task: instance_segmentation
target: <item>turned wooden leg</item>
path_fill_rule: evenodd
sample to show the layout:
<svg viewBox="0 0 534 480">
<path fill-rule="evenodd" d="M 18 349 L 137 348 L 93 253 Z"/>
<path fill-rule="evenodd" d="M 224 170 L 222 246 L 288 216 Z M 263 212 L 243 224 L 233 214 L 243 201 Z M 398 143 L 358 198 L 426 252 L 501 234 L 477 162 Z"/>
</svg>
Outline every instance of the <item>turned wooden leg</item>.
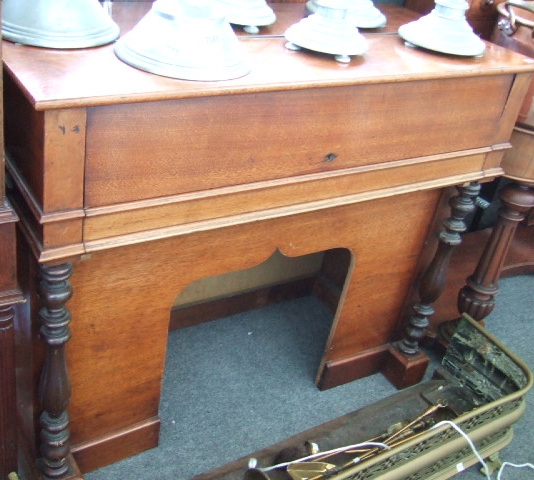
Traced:
<svg viewBox="0 0 534 480">
<path fill-rule="evenodd" d="M 432 305 L 440 296 L 445 286 L 452 252 L 461 242 L 461 233 L 466 232 L 465 218 L 476 209 L 474 201 L 480 190 L 480 186 L 477 182 L 466 186 L 457 187 L 459 195 L 452 197 L 449 202 L 451 209 L 451 216 L 444 221 L 444 228 L 440 233 L 438 246 L 433 259 L 422 276 L 419 287 L 419 300 L 413 307 L 413 313 L 406 328 L 404 337 L 397 345 L 402 352 L 409 355 L 415 355 L 419 350 L 419 343 L 423 338 L 429 325 L 429 317 L 435 313 Z"/>
<path fill-rule="evenodd" d="M 51 479 L 61 478 L 67 475 L 70 469 L 68 458 L 70 452 L 69 437 L 69 419 L 67 411 L 71 393 L 70 379 L 68 373 L 65 355 L 65 346 L 70 338 L 70 313 L 65 306 L 66 302 L 71 298 L 72 292 L 71 286 L 68 280 L 72 272 L 71 263 L 55 266 L 40 266 L 40 285 L 39 292 L 42 305 L 39 316 L 41 322 L 40 335 L 46 346 L 46 354 L 44 367 L 41 376 L 39 387 L 39 398 L 43 411 L 40 417 L 41 433 L 41 450 L 42 458 L 41 469 L 44 476 Z"/>
<path fill-rule="evenodd" d="M 443 222 L 444 229 L 440 232 L 438 246 L 433 258 L 420 280 L 418 294 L 420 299 L 412 306 L 412 313 L 407 323 L 401 340 L 393 344 L 390 352 L 392 359 L 384 370 L 384 374 L 397 388 L 404 388 L 419 382 L 425 373 L 429 358 L 420 351 L 420 341 L 425 337 L 429 323 L 429 319 L 434 313 L 433 303 L 438 299 L 445 287 L 450 260 L 454 248 L 461 243 L 461 233 L 465 232 L 467 228 L 465 218 L 475 210 L 475 198 L 479 195 L 480 185 L 476 182 L 468 184 L 456 187 L 459 194 L 450 199 L 451 216 Z"/>
<path fill-rule="evenodd" d="M 495 296 L 498 292 L 498 280 L 508 251 L 513 239 L 518 224 L 524 219 L 527 212 L 534 207 L 534 184 L 520 183 L 511 183 L 503 188 L 499 194 L 503 205 L 499 212 L 498 216 L 490 236 L 473 274 L 467 278 L 465 286 L 460 290 L 458 298 L 458 310 L 460 314 L 465 312 L 477 321 L 481 321 L 491 313 L 495 305 Z M 441 323 L 439 330 L 443 342 L 447 343 L 456 328 L 457 321 Z"/>
</svg>

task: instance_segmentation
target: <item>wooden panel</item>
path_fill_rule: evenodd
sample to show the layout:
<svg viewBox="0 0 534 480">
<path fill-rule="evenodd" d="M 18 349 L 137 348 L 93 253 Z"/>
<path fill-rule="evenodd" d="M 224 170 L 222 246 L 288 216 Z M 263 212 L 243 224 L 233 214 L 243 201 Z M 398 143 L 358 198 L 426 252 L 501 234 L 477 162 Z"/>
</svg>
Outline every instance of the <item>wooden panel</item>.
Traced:
<svg viewBox="0 0 534 480">
<path fill-rule="evenodd" d="M 533 79 L 532 76 L 519 75 L 515 79 L 512 85 L 506 105 L 495 132 L 496 142 L 506 139 L 509 140 L 516 121 L 518 117 L 518 113 L 522 110 L 525 100 L 525 96 L 529 91 Z M 524 59 L 527 61 L 532 61 L 529 59 Z"/>
<path fill-rule="evenodd" d="M 0 276 L 0 306 L 5 302 L 10 301 L 9 297 L 17 287 L 16 268 L 16 243 L 15 222 L 17 218 L 12 209 L 2 205 L 4 200 L 0 198 L 0 257 L 1 261 Z"/>
<path fill-rule="evenodd" d="M 520 128 L 518 127 L 513 131 L 511 140 L 513 148 L 507 152 L 502 164 L 507 177 L 520 181 L 529 182 L 534 182 L 534 131 Z"/>
<path fill-rule="evenodd" d="M 7 478 L 8 474 L 17 469 L 18 463 L 17 421 L 16 416 L 15 343 L 15 311 L 12 305 L 21 301 L 20 294 L 17 289 L 15 250 L 15 224 L 17 217 L 12 210 L 5 196 L 4 140 L 3 80 L 0 76 L 0 240 L 0 478 Z M 0 46 L 0 63 L 2 60 L 2 51 Z"/>
<path fill-rule="evenodd" d="M 177 294 L 190 282 L 208 276 L 250 267 L 261 263 L 278 248 L 286 256 L 299 256 L 344 245 L 353 252 L 355 260 L 352 268 L 353 284 L 344 294 L 345 303 L 338 313 L 335 325 L 339 333 L 332 337 L 327 353 L 329 360 L 335 360 L 388 341 L 398 321 L 397 317 L 413 275 L 415 266 L 440 192 L 436 190 L 401 195 L 394 200 L 389 198 L 331 209 L 329 215 L 317 212 L 259 222 L 98 252 L 75 265 L 72 281 L 75 294 L 68 304 L 73 316 L 72 339 L 69 343 L 69 367 L 73 384 L 73 393 L 70 407 L 72 442 L 76 444 L 157 415 L 160 383 L 163 370 L 170 309 Z M 375 267 L 381 263 L 388 265 L 387 274 Z M 215 261 L 202 263 L 207 254 Z M 381 231 L 380 241 L 376 241 L 376 231 Z"/>
<path fill-rule="evenodd" d="M 83 187 L 85 152 L 86 111 L 83 107 L 78 109 L 52 110 L 45 113 L 46 133 L 44 140 L 44 153 L 46 177 L 52 177 L 48 183 L 44 193 L 43 206 L 43 212 L 80 209 L 83 205 Z"/>
<path fill-rule="evenodd" d="M 448 152 L 453 144 L 456 151 L 493 144 L 494 123 L 502 113 L 512 81 L 512 76 L 491 77 L 358 86 L 245 95 L 114 106 L 90 109 L 88 121 L 86 175 L 86 206 L 91 207 L 136 200 L 329 171 Z M 150 168 L 141 160 L 151 156 Z M 485 109 L 472 108 L 483 102 Z"/>
<path fill-rule="evenodd" d="M 52 110 L 44 113 L 35 111 L 29 102 L 14 85 L 11 77 L 6 77 L 6 110 L 9 114 L 9 121 L 6 125 L 6 136 L 8 140 L 8 153 L 24 184 L 22 188 L 26 189 L 27 201 L 33 203 L 34 215 L 38 216 L 41 210 L 44 213 L 58 211 L 75 210 L 83 207 L 83 183 L 85 152 L 86 113 L 85 108 L 61 110 Z"/>
<path fill-rule="evenodd" d="M 44 171 L 44 142 L 43 138 L 44 126 L 44 113 L 35 111 L 28 100 L 15 85 L 11 76 L 5 76 L 5 110 L 9 120 L 5 125 L 7 153 L 16 165 L 18 170 L 33 198 L 40 206 L 44 202 L 44 187 L 43 183 Z"/>
<path fill-rule="evenodd" d="M 0 392 L 0 475 L 6 479 L 8 474 L 17 469 L 17 434 L 16 409 L 15 356 L 14 311 L 12 307 L 6 307 L 0 303 L 0 383 L 1 387 Z"/>
<path fill-rule="evenodd" d="M 315 276 L 320 269 L 323 254 L 315 254 L 303 257 L 289 258 L 276 251 L 271 257 L 257 267 L 237 272 L 228 272 L 221 275 L 200 280 L 191 284 L 175 299 L 174 307 L 192 306 L 210 299 L 219 299 L 234 295 L 238 292 L 245 293 L 262 288 L 267 288 L 286 283 L 292 280 L 300 280 Z"/>
<path fill-rule="evenodd" d="M 389 163 L 383 168 L 357 168 L 330 174 L 315 175 L 308 178 L 302 176 L 290 181 L 245 186 L 218 191 L 201 192 L 197 194 L 157 199 L 150 202 L 140 202 L 112 208 L 91 209 L 87 211 L 84 234 L 86 249 L 90 251 L 121 244 L 164 235 L 182 234 L 195 230 L 215 228 L 231 224 L 320 209 L 418 190 L 433 188 L 476 180 L 482 177 L 491 177 L 502 173 L 501 168 L 483 169 L 488 153 L 492 154 L 491 150 L 481 148 L 478 153 L 463 152 L 457 156 L 451 154 Z M 137 240 L 134 232 L 140 232 Z"/>
<path fill-rule="evenodd" d="M 108 437 L 106 442 L 100 442 L 99 439 L 76 445 L 71 449 L 78 466 L 82 472 L 89 472 L 133 455 L 141 451 L 157 447 L 159 439 L 160 425 L 159 417 L 155 417 L 123 429 L 114 432 Z"/>
<path fill-rule="evenodd" d="M 231 315 L 248 311 L 281 302 L 306 296 L 312 294 L 315 277 L 307 277 L 280 284 L 263 287 L 254 290 L 223 297 L 195 303 L 182 305 L 173 308 L 171 312 L 169 330 L 174 330 L 196 325 Z"/>
</svg>

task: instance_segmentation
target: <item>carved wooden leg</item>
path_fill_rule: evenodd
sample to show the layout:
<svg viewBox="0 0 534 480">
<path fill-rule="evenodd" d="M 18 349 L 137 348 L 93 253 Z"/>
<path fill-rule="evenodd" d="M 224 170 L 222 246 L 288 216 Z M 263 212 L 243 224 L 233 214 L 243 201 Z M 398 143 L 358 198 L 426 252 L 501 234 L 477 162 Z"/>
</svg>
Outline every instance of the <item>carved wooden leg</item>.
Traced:
<svg viewBox="0 0 534 480">
<path fill-rule="evenodd" d="M 490 236 L 473 274 L 467 278 L 465 286 L 460 290 L 458 298 L 458 312 L 467 313 L 476 320 L 481 321 L 491 313 L 495 305 L 495 296 L 498 292 L 498 280 L 508 251 L 513 239 L 518 224 L 524 219 L 527 212 L 534 207 L 534 184 L 518 183 L 513 183 L 504 187 L 499 194 L 503 204 Z M 439 331 L 443 342 L 448 343 L 450 336 L 454 333 L 456 326 L 456 321 L 441 323 Z"/>
<path fill-rule="evenodd" d="M 434 257 L 421 279 L 419 287 L 419 295 L 420 301 L 413 306 L 413 313 L 406 328 L 404 338 L 397 344 L 399 349 L 406 354 L 413 355 L 419 351 L 419 343 L 425 335 L 429 324 L 429 317 L 434 314 L 433 304 L 441 294 L 445 286 L 451 256 L 453 251 L 461 242 L 460 234 L 466 231 L 465 218 L 476 209 L 474 201 L 480 190 L 480 186 L 477 182 L 466 186 L 457 187 L 459 194 L 448 201 L 451 208 L 451 216 L 444 221 L 444 230 L 440 233 L 438 246 Z"/>
<path fill-rule="evenodd" d="M 456 187 L 460 195 L 452 197 L 449 201 L 452 215 L 443 222 L 444 228 L 440 233 L 438 246 L 433 259 L 425 271 L 420 281 L 418 293 L 420 300 L 413 305 L 412 313 L 405 328 L 403 339 L 393 344 L 390 350 L 392 358 L 383 372 L 391 382 L 398 388 L 404 388 L 419 382 L 425 373 L 428 362 L 428 358 L 420 350 L 420 342 L 426 334 L 429 323 L 429 318 L 435 313 L 432 305 L 442 293 L 446 283 L 450 260 L 454 248 L 461 243 L 461 233 L 466 231 L 465 217 L 475 210 L 475 200 L 480 190 L 480 185 L 476 182 Z"/>
<path fill-rule="evenodd" d="M 65 305 L 72 295 L 72 290 L 69 281 L 72 271 L 71 263 L 55 266 L 41 266 L 40 271 L 41 282 L 39 290 L 42 307 L 39 313 L 41 322 L 40 335 L 46 346 L 45 364 L 41 376 L 39 388 L 39 397 L 43 411 L 40 417 L 41 435 L 42 472 L 46 478 L 55 479 L 64 477 L 70 472 L 68 457 L 70 451 L 68 426 L 69 420 L 67 409 L 71 393 L 70 381 L 65 356 L 65 346 L 70 338 L 70 313 Z"/>
<path fill-rule="evenodd" d="M 15 388 L 15 350 L 14 327 L 13 323 L 14 315 L 14 310 L 11 305 L 5 306 L 0 305 L 0 417 L 0 478 L 7 478 L 8 474 L 17 470 L 17 444 Z"/>
</svg>

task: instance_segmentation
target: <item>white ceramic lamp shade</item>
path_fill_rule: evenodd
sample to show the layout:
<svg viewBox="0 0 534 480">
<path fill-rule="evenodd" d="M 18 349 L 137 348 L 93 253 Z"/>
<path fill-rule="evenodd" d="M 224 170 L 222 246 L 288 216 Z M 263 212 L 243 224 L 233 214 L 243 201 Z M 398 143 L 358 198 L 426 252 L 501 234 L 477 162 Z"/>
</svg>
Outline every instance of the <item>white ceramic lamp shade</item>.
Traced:
<svg viewBox="0 0 534 480">
<path fill-rule="evenodd" d="M 437 0 L 435 8 L 428 14 L 417 20 L 401 26 L 398 31 L 399 35 L 408 43 L 416 46 L 443 53 L 462 56 L 481 56 L 485 50 L 485 44 L 473 31 L 466 19 L 465 13 L 469 6 L 465 0 Z"/>
<path fill-rule="evenodd" d="M 351 23 L 358 28 L 366 29 L 381 28 L 385 26 L 387 22 L 387 18 L 374 4 L 372 0 L 348 0 L 348 18 Z M 316 13 L 318 8 L 318 0 L 308 0 L 306 7 L 309 12 Z"/>
<path fill-rule="evenodd" d="M 295 50 L 301 48 L 334 55 L 336 60 L 342 63 L 350 63 L 350 56 L 364 54 L 368 49 L 367 41 L 350 21 L 348 15 L 347 1 L 342 0 L 317 0 L 317 12 L 301 20 L 287 29 L 285 35 L 287 42 L 286 47 Z"/>
<path fill-rule="evenodd" d="M 118 40 L 115 46 L 115 54 L 124 62 L 139 69 L 164 76 L 188 80 L 212 81 L 232 79 L 246 75 L 251 69 L 234 32 L 223 14 L 210 1 L 156 0 L 150 10 L 131 31 Z"/>
<path fill-rule="evenodd" d="M 272 25 L 276 20 L 276 16 L 273 10 L 267 4 L 265 0 L 217 0 L 217 2 L 231 24 L 242 26 L 249 33 L 255 34 L 260 31 L 258 27 Z"/>
<path fill-rule="evenodd" d="M 119 28 L 107 14 L 97 0 L 2 0 L 2 35 L 4 39 L 22 44 L 48 48 L 65 49 L 84 48 L 97 46 L 113 42 L 120 34 Z"/>
</svg>

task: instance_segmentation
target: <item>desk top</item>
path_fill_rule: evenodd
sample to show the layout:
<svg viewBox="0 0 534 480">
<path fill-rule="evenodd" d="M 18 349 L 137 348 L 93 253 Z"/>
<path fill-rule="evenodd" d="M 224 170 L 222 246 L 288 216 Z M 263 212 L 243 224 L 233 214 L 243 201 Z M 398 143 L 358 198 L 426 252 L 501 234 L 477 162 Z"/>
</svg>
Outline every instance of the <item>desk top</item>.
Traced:
<svg viewBox="0 0 534 480">
<path fill-rule="evenodd" d="M 414 18 L 414 14 L 396 6 L 382 5 L 390 26 L 367 34 L 369 52 L 342 65 L 329 55 L 285 49 L 284 30 L 303 16 L 303 4 L 279 4 L 276 24 L 256 36 L 238 35 L 254 67 L 249 75 L 229 81 L 199 82 L 167 78 L 135 69 L 115 57 L 112 44 L 91 49 L 53 50 L 4 43 L 8 167 L 14 184 L 11 195 L 32 241 L 32 247 L 42 262 L 139 242 L 326 209 L 412 192 L 469 182 L 502 174 L 500 164 L 534 67 L 533 60 L 489 43 L 482 58 L 458 58 L 406 46 L 396 33 L 398 26 Z M 124 33 L 135 25 L 151 5 L 146 2 L 116 2 L 114 14 Z"/>
<path fill-rule="evenodd" d="M 251 62 L 252 72 L 239 79 L 211 82 L 185 81 L 160 76 L 142 71 L 125 64 L 114 55 L 113 44 L 88 49 L 56 50 L 18 45 L 4 41 L 4 64 L 36 110 L 41 110 L 224 95 L 230 94 L 364 84 L 399 82 L 437 78 L 466 77 L 528 71 L 534 71 L 534 60 L 491 44 L 481 58 L 464 58 L 440 54 L 406 46 L 396 32 L 399 25 L 415 18 L 414 13 L 393 5 L 379 5 L 388 17 L 388 26 L 384 29 L 365 32 L 369 45 L 368 53 L 360 57 L 353 57 L 349 65 L 337 63 L 332 56 L 308 51 L 297 52 L 286 49 L 283 33 L 288 26 L 303 17 L 303 4 L 276 4 L 277 23 L 254 36 L 239 33 L 239 38 Z M 133 27 L 147 11 L 151 4 L 147 2 L 115 2 L 113 15 L 123 34 Z"/>
</svg>

